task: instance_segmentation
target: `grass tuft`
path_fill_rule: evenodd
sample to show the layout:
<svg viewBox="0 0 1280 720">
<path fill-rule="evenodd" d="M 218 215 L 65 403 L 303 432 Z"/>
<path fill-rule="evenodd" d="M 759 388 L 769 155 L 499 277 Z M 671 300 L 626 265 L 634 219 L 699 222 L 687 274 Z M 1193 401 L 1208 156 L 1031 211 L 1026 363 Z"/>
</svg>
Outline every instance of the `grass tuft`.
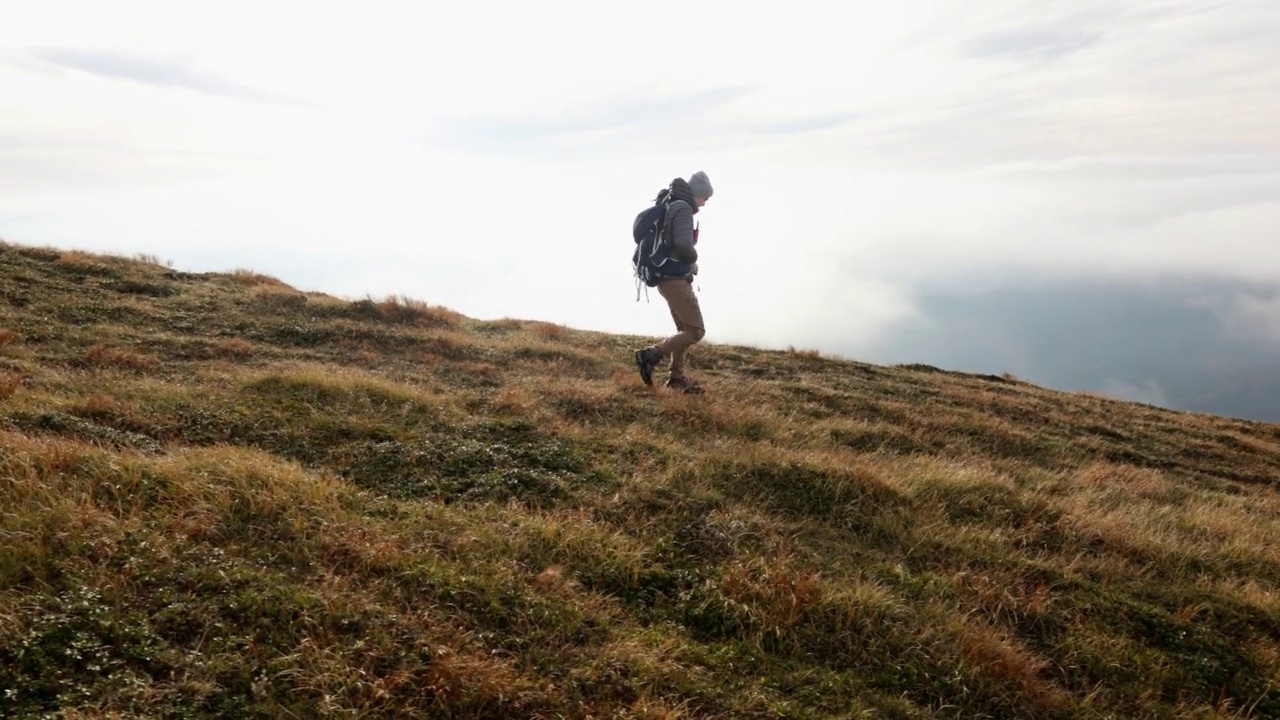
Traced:
<svg viewBox="0 0 1280 720">
<path fill-rule="evenodd" d="M 144 370 L 156 364 L 156 358 L 128 347 L 112 347 L 108 345 L 96 345 L 89 348 L 84 357 L 84 364 L 90 365 L 105 366 L 109 368 L 124 368 L 136 370 Z"/>
<path fill-rule="evenodd" d="M 22 384 L 22 377 L 16 374 L 5 372 L 0 372 L 0 400 L 7 399 L 16 393 Z"/>
<path fill-rule="evenodd" d="M 232 270 L 226 277 L 236 284 L 254 287 L 267 287 L 288 288 L 287 284 L 277 278 L 251 270 L 242 268 Z"/>
<path fill-rule="evenodd" d="M 349 311 L 354 317 L 379 320 L 393 324 L 432 328 L 453 329 L 460 325 L 462 316 L 455 311 L 401 295 L 391 295 L 379 300 L 369 297 L 349 304 Z"/>
<path fill-rule="evenodd" d="M 91 366 L 114 367 L 141 370 L 153 367 L 157 362 L 156 358 L 129 348 L 121 348 L 103 344 L 98 344 L 91 347 L 85 354 L 83 358 L 84 363 Z"/>
</svg>

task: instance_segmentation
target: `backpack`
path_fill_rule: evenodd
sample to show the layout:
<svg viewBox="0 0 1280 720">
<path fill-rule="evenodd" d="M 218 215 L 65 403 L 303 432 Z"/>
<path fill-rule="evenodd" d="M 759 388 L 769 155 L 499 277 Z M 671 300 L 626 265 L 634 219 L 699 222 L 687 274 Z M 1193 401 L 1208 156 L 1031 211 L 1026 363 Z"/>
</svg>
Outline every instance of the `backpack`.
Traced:
<svg viewBox="0 0 1280 720">
<path fill-rule="evenodd" d="M 668 190 L 664 189 L 659 195 L 654 205 L 639 212 L 633 222 L 633 236 L 636 246 L 632 256 L 632 262 L 636 283 L 638 301 L 640 286 L 654 287 L 665 277 L 678 277 L 690 274 L 690 265 L 680 261 L 672 255 L 670 246 L 662 237 L 671 198 Z"/>
</svg>

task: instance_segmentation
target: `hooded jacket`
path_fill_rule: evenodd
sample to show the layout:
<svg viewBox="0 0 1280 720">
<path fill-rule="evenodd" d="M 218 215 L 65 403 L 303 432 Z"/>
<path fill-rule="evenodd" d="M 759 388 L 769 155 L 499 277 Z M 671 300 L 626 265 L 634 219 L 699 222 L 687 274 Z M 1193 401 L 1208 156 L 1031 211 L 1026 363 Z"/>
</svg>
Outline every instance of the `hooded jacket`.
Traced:
<svg viewBox="0 0 1280 720">
<path fill-rule="evenodd" d="M 671 247 L 673 256 L 678 260 L 692 266 L 697 262 L 698 256 L 694 231 L 693 217 L 698 211 L 692 190 L 683 178 L 675 178 L 670 187 L 670 201 L 662 233 L 663 241 Z M 694 266 L 692 272 L 685 277 L 691 280 L 698 270 Z"/>
</svg>

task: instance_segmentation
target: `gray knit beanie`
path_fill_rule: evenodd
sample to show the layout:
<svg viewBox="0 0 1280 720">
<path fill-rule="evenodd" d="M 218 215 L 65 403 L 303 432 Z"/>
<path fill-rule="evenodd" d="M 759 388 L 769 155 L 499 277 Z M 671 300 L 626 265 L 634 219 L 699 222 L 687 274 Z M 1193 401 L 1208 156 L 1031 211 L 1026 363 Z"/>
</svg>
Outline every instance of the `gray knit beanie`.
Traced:
<svg viewBox="0 0 1280 720">
<path fill-rule="evenodd" d="M 689 186 L 695 197 L 699 197 L 710 198 L 714 192 L 708 176 L 705 172 L 699 171 L 694 173 L 688 181 Z"/>
</svg>

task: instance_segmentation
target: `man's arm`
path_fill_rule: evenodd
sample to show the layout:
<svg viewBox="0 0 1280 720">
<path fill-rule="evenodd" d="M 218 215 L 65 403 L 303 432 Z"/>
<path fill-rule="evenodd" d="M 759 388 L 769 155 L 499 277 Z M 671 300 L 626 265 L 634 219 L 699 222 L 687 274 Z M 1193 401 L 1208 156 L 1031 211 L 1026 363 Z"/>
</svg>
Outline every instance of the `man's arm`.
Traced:
<svg viewBox="0 0 1280 720">
<path fill-rule="evenodd" d="M 682 201 L 672 202 L 670 208 L 671 214 L 670 223 L 670 236 L 675 257 L 682 262 L 693 264 L 697 261 L 698 256 L 694 243 L 693 220 L 692 208 L 686 203 Z"/>
</svg>

